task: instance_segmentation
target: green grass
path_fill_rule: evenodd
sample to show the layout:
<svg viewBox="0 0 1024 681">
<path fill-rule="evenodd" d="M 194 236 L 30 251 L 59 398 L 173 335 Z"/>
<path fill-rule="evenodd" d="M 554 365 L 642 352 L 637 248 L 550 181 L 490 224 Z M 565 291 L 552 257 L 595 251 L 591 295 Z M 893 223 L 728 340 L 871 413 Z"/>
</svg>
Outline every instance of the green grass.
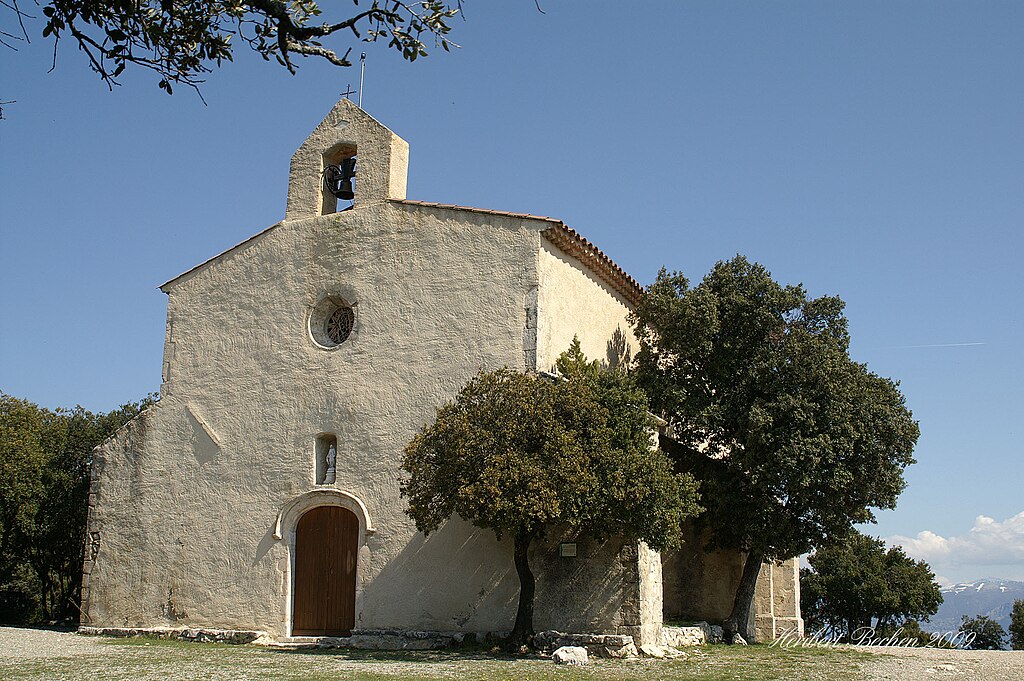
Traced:
<svg viewBox="0 0 1024 681">
<path fill-rule="evenodd" d="M 148 638 L 104 639 L 87 654 L 12 664 L 0 658 L 0 679 L 80 679 L 146 681 L 153 679 L 341 679 L 357 681 L 461 679 L 496 680 L 656 679 L 746 680 L 855 679 L 861 663 L 872 655 L 847 649 L 782 649 L 765 646 L 706 646 L 692 652 L 685 658 L 670 660 L 594 660 L 588 668 L 556 667 L 547 659 L 506 657 L 486 651 L 431 651 L 287 650 L 219 644 L 205 644 Z"/>
</svg>

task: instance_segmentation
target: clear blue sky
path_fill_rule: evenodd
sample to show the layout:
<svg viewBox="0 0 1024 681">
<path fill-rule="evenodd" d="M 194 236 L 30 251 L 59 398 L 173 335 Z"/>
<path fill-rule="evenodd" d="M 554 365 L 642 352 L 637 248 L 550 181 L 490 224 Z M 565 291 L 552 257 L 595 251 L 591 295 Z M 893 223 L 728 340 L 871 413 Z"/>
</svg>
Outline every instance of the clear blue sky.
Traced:
<svg viewBox="0 0 1024 681">
<path fill-rule="evenodd" d="M 556 216 L 589 237 L 644 284 L 664 265 L 699 280 L 716 261 L 741 253 L 764 264 L 783 282 L 803 282 L 813 294 L 839 294 L 848 304 L 854 356 L 882 375 L 898 378 L 923 432 L 899 509 L 881 514 L 873 534 L 902 537 L 945 578 L 1024 577 L 1024 458 L 1021 443 L 1024 321 L 1019 261 L 1024 239 L 1024 2 L 659 2 L 636 4 L 542 0 L 544 15 L 528 0 L 495 3 L 470 0 L 451 37 L 463 48 L 409 64 L 378 46 L 370 46 L 363 107 L 411 143 L 410 198 Z M 101 411 L 159 388 L 165 308 L 159 284 L 282 218 L 289 156 L 359 73 L 306 61 L 295 78 L 243 51 L 204 86 L 208 107 L 186 89 L 168 98 L 148 74 L 125 75 L 124 86 L 109 94 L 69 43 L 59 52 L 57 70 L 48 74 L 50 51 L 33 25 L 34 45 L 0 55 L 0 99 L 9 100 L 0 128 L 0 390 L 52 407 L 77 404 Z"/>
</svg>

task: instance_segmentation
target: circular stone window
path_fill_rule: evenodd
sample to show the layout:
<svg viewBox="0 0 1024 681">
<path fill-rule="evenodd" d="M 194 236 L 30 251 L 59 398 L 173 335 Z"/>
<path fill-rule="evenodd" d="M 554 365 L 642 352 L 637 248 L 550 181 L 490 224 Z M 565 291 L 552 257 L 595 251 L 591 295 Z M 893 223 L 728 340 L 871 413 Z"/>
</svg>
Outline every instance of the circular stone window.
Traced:
<svg viewBox="0 0 1024 681">
<path fill-rule="evenodd" d="M 309 331 L 314 341 L 320 346 L 326 348 L 334 348 L 348 340 L 352 333 L 355 325 L 355 308 L 343 299 L 335 296 L 328 296 L 315 305 L 311 313 L 309 321 Z"/>
<path fill-rule="evenodd" d="M 328 339 L 336 345 L 345 341 L 349 336 L 354 325 L 354 313 L 351 307 L 339 307 L 329 316 L 325 324 L 325 333 Z"/>
</svg>

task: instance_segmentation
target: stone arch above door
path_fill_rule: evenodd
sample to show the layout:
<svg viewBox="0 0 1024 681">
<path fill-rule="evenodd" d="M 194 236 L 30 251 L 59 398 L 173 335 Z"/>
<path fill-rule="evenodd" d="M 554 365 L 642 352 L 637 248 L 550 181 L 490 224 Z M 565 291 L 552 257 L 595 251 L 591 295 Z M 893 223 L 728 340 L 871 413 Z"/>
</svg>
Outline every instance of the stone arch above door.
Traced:
<svg viewBox="0 0 1024 681">
<path fill-rule="evenodd" d="M 375 533 L 367 508 L 360 498 L 346 491 L 334 489 L 320 489 L 307 492 L 290 500 L 283 505 L 276 519 L 273 535 L 276 540 L 281 540 L 285 538 L 287 533 L 293 533 L 299 519 L 306 511 L 319 506 L 339 506 L 347 509 L 353 513 L 359 521 L 360 529 L 360 544 Z"/>
</svg>

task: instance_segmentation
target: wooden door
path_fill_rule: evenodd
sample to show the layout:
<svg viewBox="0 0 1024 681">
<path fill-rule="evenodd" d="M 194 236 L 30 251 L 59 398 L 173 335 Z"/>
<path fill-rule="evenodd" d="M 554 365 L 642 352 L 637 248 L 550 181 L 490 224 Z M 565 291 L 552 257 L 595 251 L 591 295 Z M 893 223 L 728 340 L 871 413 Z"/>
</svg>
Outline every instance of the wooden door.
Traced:
<svg viewBox="0 0 1024 681">
<path fill-rule="evenodd" d="M 321 506 L 306 512 L 299 520 L 296 530 L 293 611 L 293 636 L 344 636 L 350 634 L 355 622 L 355 589 L 359 526 L 356 516 L 345 508 L 333 506 Z"/>
</svg>

